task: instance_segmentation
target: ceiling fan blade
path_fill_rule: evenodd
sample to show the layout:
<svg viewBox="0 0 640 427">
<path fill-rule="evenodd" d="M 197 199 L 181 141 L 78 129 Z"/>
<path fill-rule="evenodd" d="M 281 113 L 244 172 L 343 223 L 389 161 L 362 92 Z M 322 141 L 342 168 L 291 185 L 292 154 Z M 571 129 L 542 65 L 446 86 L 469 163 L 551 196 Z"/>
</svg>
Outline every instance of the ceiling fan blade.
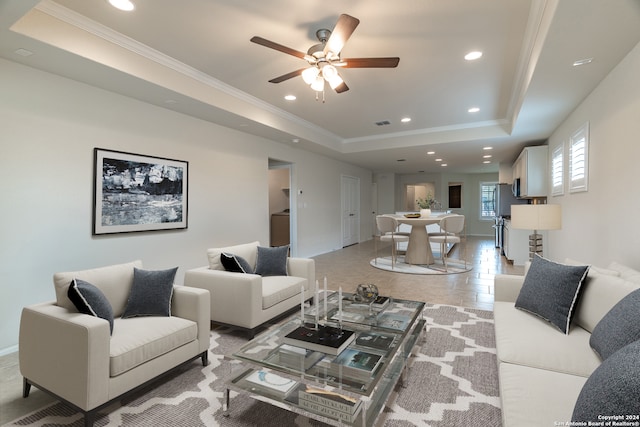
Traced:
<svg viewBox="0 0 640 427">
<path fill-rule="evenodd" d="M 250 39 L 250 41 L 263 46 L 285 53 L 305 60 L 306 54 L 296 50 L 277 43 L 263 38 L 258 36 L 255 36 Z"/>
<path fill-rule="evenodd" d="M 297 70 L 269 80 L 270 83 L 279 83 L 298 76 L 307 68 L 303 68 L 298 70 Z"/>
<path fill-rule="evenodd" d="M 349 58 L 341 60 L 341 64 L 336 64 L 346 68 L 394 68 L 398 66 L 399 60 L 401 58 L 395 57 L 382 57 L 378 58 Z"/>
<path fill-rule="evenodd" d="M 349 89 L 349 87 L 345 84 L 347 83 L 342 82 L 341 84 L 337 86 L 334 90 L 338 93 L 342 93 L 348 91 Z"/>
<path fill-rule="evenodd" d="M 337 22 L 335 27 L 326 43 L 324 50 L 325 56 L 329 52 L 331 52 L 337 56 L 341 51 L 349 38 L 359 24 L 361 22 L 356 18 L 345 14 L 341 14 Z"/>
</svg>

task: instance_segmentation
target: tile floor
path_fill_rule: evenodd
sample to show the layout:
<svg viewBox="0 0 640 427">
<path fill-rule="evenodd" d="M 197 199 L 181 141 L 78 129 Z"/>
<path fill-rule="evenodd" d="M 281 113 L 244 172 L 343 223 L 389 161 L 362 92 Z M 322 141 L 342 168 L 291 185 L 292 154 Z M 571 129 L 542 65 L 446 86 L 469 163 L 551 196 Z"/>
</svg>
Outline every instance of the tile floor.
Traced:
<svg viewBox="0 0 640 427">
<path fill-rule="evenodd" d="M 468 237 L 466 244 L 466 253 L 463 245 L 454 248 L 450 256 L 454 258 L 460 258 L 461 252 L 465 252 L 467 261 L 472 265 L 472 271 L 461 274 L 426 276 L 395 273 L 374 268 L 368 264 L 375 255 L 373 240 L 315 257 L 316 265 L 316 276 L 321 283 L 327 277 L 328 289 L 336 290 L 341 286 L 345 292 L 354 290 L 359 283 L 372 283 L 377 285 L 381 294 L 406 299 L 420 300 L 425 302 L 457 305 L 492 310 L 493 306 L 493 278 L 495 274 L 523 274 L 523 267 L 515 267 L 500 256 L 492 238 Z M 0 358 L 0 425 L 10 421 L 54 401 L 49 395 L 33 387 L 29 398 L 22 399 L 22 378 L 19 373 L 17 352 Z M 378 248 L 379 256 L 387 256 L 390 252 L 390 245 L 381 244 Z"/>
</svg>

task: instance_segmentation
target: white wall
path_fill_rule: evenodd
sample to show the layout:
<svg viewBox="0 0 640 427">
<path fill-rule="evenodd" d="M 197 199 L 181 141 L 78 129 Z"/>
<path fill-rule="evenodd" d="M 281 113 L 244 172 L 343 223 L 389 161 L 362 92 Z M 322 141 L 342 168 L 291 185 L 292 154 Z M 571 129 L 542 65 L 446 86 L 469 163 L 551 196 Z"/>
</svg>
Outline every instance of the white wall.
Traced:
<svg viewBox="0 0 640 427">
<path fill-rule="evenodd" d="M 54 299 L 52 276 L 55 272 L 89 268 L 138 259 L 149 269 L 180 266 L 176 282 L 181 283 L 187 269 L 207 264 L 205 252 L 208 247 L 260 240 L 265 246 L 269 244 L 268 161 L 269 157 L 292 163 L 295 177 L 292 190 L 303 189 L 303 195 L 297 197 L 297 255 L 307 257 L 341 248 L 340 174 L 360 177 L 361 183 L 361 235 L 369 238 L 371 227 L 371 173 L 366 170 L 296 148 L 229 129 L 4 60 L 0 59 L 0 193 L 2 200 L 0 211 L 0 353 L 16 348 L 21 307 L 26 305 Z M 100 236 L 91 236 L 93 153 L 94 146 L 189 161 L 189 226 L 187 230 Z"/>
<path fill-rule="evenodd" d="M 565 192 L 563 196 L 549 197 L 549 203 L 562 204 L 563 218 L 562 230 L 549 232 L 548 243 L 545 243 L 545 252 L 552 258 L 560 261 L 567 257 L 605 267 L 612 259 L 640 270 L 640 259 L 638 245 L 640 241 L 640 226 L 637 219 L 640 208 L 640 198 L 638 162 L 640 158 L 640 86 L 637 79 L 640 74 L 640 43 L 628 55 L 557 129 L 549 140 L 549 154 L 564 141 L 566 146 L 571 134 L 586 121 L 590 122 L 589 168 L 588 192 L 569 193 L 565 174 Z"/>
</svg>

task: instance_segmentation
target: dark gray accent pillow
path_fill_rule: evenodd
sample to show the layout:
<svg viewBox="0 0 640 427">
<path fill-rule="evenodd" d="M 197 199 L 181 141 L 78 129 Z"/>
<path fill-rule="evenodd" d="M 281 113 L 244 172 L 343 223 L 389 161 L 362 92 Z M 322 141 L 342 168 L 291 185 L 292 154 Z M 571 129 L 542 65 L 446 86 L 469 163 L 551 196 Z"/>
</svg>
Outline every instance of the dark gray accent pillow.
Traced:
<svg viewBox="0 0 640 427">
<path fill-rule="evenodd" d="M 228 253 L 222 252 L 220 256 L 221 262 L 226 271 L 253 274 L 253 268 L 249 264 L 247 260 L 240 256 Z"/>
<path fill-rule="evenodd" d="M 640 377 L 637 373 L 640 362 L 640 341 L 636 341 L 619 350 L 608 358 L 589 376 L 579 395 L 572 416 L 572 422 L 602 421 L 602 417 L 613 416 L 635 415 L 640 414 Z"/>
<path fill-rule="evenodd" d="M 598 354 L 603 361 L 623 347 L 631 343 L 640 339 L 640 289 L 637 289 L 618 302 L 598 323 L 594 329 L 590 339 L 590 345 Z"/>
<path fill-rule="evenodd" d="M 81 313 L 90 315 L 104 319 L 108 321 L 110 326 L 110 333 L 113 334 L 114 322 L 114 316 L 112 306 L 100 289 L 88 282 L 78 279 L 74 279 L 70 284 L 67 293 L 69 298 L 78 310 Z"/>
<path fill-rule="evenodd" d="M 589 270 L 589 266 L 574 266 L 555 263 L 536 254 L 525 277 L 523 285 L 515 304 L 516 308 L 529 312 L 549 322 L 565 334 L 569 334 L 569 327 L 581 286 Z"/>
<path fill-rule="evenodd" d="M 133 283 L 124 313 L 121 318 L 126 318 L 142 316 L 162 316 L 167 317 L 171 316 L 171 301 L 173 290 L 174 280 L 178 267 L 165 270 L 151 271 L 134 268 L 134 274 Z"/>
<path fill-rule="evenodd" d="M 258 247 L 255 273 L 264 276 L 287 276 L 287 260 L 289 249 L 289 245 L 274 247 Z"/>
</svg>

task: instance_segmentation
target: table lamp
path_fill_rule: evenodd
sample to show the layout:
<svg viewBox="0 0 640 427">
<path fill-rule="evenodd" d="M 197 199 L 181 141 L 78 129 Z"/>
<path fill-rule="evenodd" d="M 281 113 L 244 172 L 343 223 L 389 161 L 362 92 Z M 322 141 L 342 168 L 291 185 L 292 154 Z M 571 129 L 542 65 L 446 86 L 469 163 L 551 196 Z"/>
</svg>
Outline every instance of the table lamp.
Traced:
<svg viewBox="0 0 640 427">
<path fill-rule="evenodd" d="M 543 252 L 542 235 L 536 233 L 540 230 L 552 230 L 561 229 L 562 221 L 561 206 L 550 204 L 524 204 L 522 205 L 512 205 L 511 210 L 511 226 L 516 229 L 526 229 L 533 230 L 533 234 L 529 235 L 529 259 L 533 259 L 534 254 L 538 253 L 542 256 Z"/>
</svg>

